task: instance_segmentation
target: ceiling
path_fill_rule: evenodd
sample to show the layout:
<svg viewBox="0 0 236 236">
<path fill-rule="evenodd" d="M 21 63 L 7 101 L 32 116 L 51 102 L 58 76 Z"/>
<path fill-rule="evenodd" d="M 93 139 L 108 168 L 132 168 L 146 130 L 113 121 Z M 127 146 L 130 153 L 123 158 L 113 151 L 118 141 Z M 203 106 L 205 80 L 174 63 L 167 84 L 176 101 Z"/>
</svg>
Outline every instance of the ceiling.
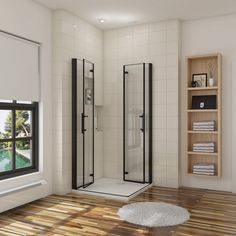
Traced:
<svg viewBox="0 0 236 236">
<path fill-rule="evenodd" d="M 63 9 L 71 12 L 79 16 L 83 19 L 102 29 L 108 29 L 121 27 L 131 25 L 173 19 L 190 20 L 235 13 L 236 11 L 236 0 L 33 0 L 52 9 Z M 105 19 L 105 23 L 100 23 L 98 19 Z"/>
</svg>

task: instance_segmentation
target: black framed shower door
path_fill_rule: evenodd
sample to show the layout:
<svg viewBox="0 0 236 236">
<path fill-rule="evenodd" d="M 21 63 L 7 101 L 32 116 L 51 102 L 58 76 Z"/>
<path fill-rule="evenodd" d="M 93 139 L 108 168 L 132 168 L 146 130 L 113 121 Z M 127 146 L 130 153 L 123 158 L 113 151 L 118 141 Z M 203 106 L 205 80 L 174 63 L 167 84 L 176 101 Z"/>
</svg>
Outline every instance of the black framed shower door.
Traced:
<svg viewBox="0 0 236 236">
<path fill-rule="evenodd" d="M 138 183 L 152 183 L 152 63 L 139 63 L 137 64 L 123 65 L 123 180 Z"/>
<path fill-rule="evenodd" d="M 72 188 L 77 189 L 81 187 L 85 188 L 93 183 L 94 183 L 94 63 L 91 62 L 84 59 L 82 60 L 73 57 L 72 62 Z"/>
</svg>

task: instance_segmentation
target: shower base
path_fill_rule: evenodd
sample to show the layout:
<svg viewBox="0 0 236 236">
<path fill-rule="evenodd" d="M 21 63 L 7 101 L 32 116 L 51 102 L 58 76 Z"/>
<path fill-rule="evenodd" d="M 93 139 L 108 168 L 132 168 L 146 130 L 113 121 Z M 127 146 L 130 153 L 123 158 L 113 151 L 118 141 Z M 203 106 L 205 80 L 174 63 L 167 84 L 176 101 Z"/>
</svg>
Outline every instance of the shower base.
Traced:
<svg viewBox="0 0 236 236">
<path fill-rule="evenodd" d="M 97 196 L 101 196 L 109 198 L 111 198 L 119 200 L 128 200 L 136 196 L 150 187 L 151 187 L 151 184 L 147 184 L 128 182 L 117 179 L 107 178 L 103 178 L 96 180 L 94 183 L 89 186 L 85 188 L 82 187 L 77 190 L 73 190 L 73 193 L 84 194 L 88 194 Z"/>
</svg>

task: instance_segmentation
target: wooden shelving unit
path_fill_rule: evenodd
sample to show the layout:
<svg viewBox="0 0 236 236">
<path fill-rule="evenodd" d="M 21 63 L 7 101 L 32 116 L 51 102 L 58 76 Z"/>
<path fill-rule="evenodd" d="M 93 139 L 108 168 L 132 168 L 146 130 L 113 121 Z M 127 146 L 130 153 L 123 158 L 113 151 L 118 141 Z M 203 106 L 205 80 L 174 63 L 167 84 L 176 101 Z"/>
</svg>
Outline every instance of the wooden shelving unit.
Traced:
<svg viewBox="0 0 236 236">
<path fill-rule="evenodd" d="M 222 58 L 221 54 L 212 54 L 208 55 L 193 56 L 187 57 L 187 124 L 187 173 L 192 176 L 197 176 L 209 178 L 217 178 L 221 176 L 221 164 L 222 160 L 221 151 L 221 97 L 221 78 Z M 217 105 L 216 109 L 192 109 L 192 96 L 196 96 L 198 95 L 216 95 L 217 99 Z M 208 67 L 209 63 L 213 64 L 215 69 L 213 74 L 214 82 L 214 87 L 192 87 L 192 75 L 195 74 L 208 73 L 207 79 L 209 79 L 209 69 Z M 193 173 L 193 165 L 198 163 L 215 164 L 216 171 L 214 176 L 202 175 Z M 193 131 L 192 128 L 193 122 L 200 121 L 207 121 L 210 120 L 214 120 L 216 123 L 216 131 Z M 201 142 L 216 142 L 216 152 L 212 153 L 200 152 L 194 152 L 192 147 L 194 143 L 198 143 Z"/>
</svg>

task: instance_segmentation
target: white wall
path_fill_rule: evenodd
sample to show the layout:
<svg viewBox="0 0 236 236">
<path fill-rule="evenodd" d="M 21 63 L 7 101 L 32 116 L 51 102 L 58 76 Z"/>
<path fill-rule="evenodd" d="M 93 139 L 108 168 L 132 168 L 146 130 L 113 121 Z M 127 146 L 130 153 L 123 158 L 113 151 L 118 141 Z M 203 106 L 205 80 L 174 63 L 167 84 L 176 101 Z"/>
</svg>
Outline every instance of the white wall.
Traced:
<svg viewBox="0 0 236 236">
<path fill-rule="evenodd" d="M 35 173 L 20 177 L 18 177 L 7 180 L 0 181 L 0 191 L 7 190 L 37 181 L 44 180 L 48 183 L 42 186 L 6 196 L 0 199 L 0 212 L 7 210 L 45 196 L 52 193 L 52 179 L 51 172 L 52 164 L 51 166 L 52 154 L 52 120 L 51 85 L 51 34 L 52 30 L 51 23 L 51 13 L 49 10 L 34 3 L 30 0 L 23 0 L 19 1 L 11 0 L 0 0 L 0 29 L 38 42 L 42 43 L 40 54 L 40 68 L 41 90 L 40 115 L 40 172 Z M 1 84 L 4 84 L 4 78 L 0 78 Z"/>
<path fill-rule="evenodd" d="M 72 104 L 71 99 L 72 94 L 71 85 L 71 59 L 74 58 L 82 59 L 84 58 L 95 63 L 95 105 L 103 105 L 103 32 L 95 27 L 82 20 L 78 17 L 66 11 L 59 10 L 53 12 L 53 40 L 54 44 L 53 57 L 53 117 L 54 123 L 53 127 L 54 147 L 53 151 L 54 155 L 54 192 L 61 194 L 63 194 L 71 191 L 72 165 L 72 156 L 71 149 L 72 145 L 71 134 L 72 129 L 71 124 L 72 119 L 71 115 L 72 113 L 71 108 Z M 95 131 L 95 178 L 100 178 L 103 174 L 103 149 L 103 136 L 102 132 Z M 78 96 L 82 96 L 82 94 L 78 94 Z"/>
<path fill-rule="evenodd" d="M 179 183 L 178 152 L 178 84 L 179 86 L 178 77 L 179 41 L 179 25 L 178 21 L 170 21 L 150 24 L 147 24 L 107 31 L 104 32 L 104 135 L 104 175 L 107 177 L 122 179 L 123 173 L 123 120 L 122 116 L 123 110 L 123 84 L 122 80 L 123 76 L 123 65 L 127 64 L 147 62 L 148 63 L 153 63 L 153 162 L 153 183 L 162 186 L 177 187 Z"/>
<path fill-rule="evenodd" d="M 233 182 L 234 184 L 234 190 L 236 186 L 235 174 L 232 180 L 232 173 L 236 172 L 233 163 L 235 164 L 236 155 L 235 150 L 232 154 L 232 142 L 235 147 L 235 137 L 231 141 L 232 133 L 232 112 L 231 108 L 232 102 L 232 91 L 236 92 L 235 81 L 233 84 L 234 86 L 231 90 L 232 84 L 232 79 L 235 80 L 236 78 L 232 78 L 232 63 L 236 58 L 236 33 L 235 29 L 236 21 L 236 15 L 218 17 L 193 21 L 183 22 L 182 27 L 182 58 L 181 81 L 181 141 L 181 185 L 185 186 L 194 187 L 223 190 L 231 191 Z M 191 177 L 186 175 L 186 152 L 185 154 L 186 146 L 186 99 L 187 101 L 186 92 L 186 68 L 185 57 L 190 55 L 212 53 L 218 52 L 223 54 L 222 94 L 222 136 L 223 145 L 222 154 L 222 178 L 213 180 L 203 178 Z"/>
</svg>

